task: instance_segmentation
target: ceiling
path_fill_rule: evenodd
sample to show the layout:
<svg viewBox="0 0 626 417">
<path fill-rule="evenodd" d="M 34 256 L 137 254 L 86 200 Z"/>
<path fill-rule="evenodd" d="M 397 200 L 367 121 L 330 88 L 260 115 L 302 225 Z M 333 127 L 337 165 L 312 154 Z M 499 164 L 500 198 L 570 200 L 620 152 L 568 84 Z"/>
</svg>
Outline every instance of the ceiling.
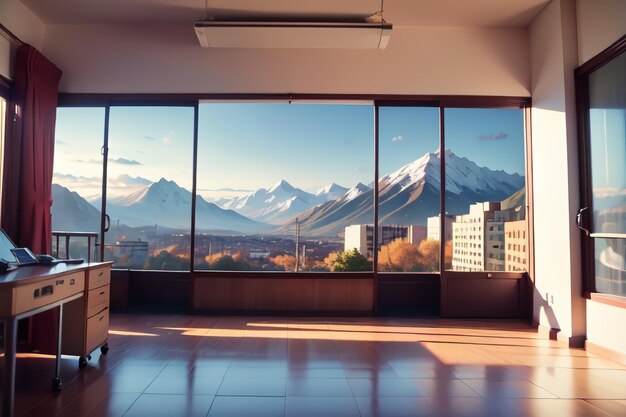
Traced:
<svg viewBox="0 0 626 417">
<path fill-rule="evenodd" d="M 33 12 L 46 24 L 94 24 L 189 23 L 203 18 L 205 14 L 205 0 L 20 0 L 23 4 Z M 384 0 L 384 20 L 398 26 L 491 26 L 524 27 L 552 0 Z M 208 5 L 207 17 L 241 19 L 283 18 L 330 19 L 337 18 L 362 19 L 381 9 L 381 0 L 206 0 Z"/>
</svg>

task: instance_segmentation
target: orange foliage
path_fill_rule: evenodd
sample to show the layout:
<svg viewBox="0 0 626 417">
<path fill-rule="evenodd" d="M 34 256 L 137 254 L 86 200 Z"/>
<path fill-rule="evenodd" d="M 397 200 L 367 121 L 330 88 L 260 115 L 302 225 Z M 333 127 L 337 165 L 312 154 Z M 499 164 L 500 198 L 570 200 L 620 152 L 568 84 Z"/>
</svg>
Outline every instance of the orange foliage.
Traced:
<svg viewBox="0 0 626 417">
<path fill-rule="evenodd" d="M 270 258 L 271 262 L 278 266 L 282 266 L 286 271 L 296 271 L 296 258 L 295 256 L 284 254 L 286 255 L 279 255 L 275 257 Z"/>
</svg>

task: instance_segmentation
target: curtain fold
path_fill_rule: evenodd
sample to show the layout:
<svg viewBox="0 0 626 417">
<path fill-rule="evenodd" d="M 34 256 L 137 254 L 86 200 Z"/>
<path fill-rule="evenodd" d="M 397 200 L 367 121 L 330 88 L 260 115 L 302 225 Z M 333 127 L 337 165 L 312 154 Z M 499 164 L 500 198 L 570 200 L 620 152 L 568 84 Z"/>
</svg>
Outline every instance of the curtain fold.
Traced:
<svg viewBox="0 0 626 417">
<path fill-rule="evenodd" d="M 63 72 L 31 46 L 24 43 L 18 50 L 16 57 L 14 87 L 9 115 L 10 128 L 5 143 L 4 178 L 2 205 L 2 227 L 18 246 L 30 248 L 35 253 L 51 253 L 51 188 L 54 153 L 54 140 L 59 81 Z"/>
</svg>

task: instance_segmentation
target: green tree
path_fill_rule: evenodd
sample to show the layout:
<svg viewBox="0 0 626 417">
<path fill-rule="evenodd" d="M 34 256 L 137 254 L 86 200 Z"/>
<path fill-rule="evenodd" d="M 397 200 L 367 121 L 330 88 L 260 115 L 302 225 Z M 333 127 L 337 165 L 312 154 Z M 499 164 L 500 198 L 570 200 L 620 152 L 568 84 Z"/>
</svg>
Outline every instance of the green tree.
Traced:
<svg viewBox="0 0 626 417">
<path fill-rule="evenodd" d="M 331 270 L 336 272 L 357 271 L 372 271 L 372 262 L 368 260 L 365 256 L 361 255 L 355 247 L 354 249 L 342 252 L 338 252 L 332 265 Z"/>
</svg>

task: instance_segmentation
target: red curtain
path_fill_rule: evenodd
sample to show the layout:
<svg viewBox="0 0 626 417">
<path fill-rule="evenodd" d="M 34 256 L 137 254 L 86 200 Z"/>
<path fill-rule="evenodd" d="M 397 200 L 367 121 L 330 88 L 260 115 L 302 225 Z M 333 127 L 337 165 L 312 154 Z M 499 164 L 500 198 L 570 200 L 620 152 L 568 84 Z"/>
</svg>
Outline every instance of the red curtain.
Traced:
<svg viewBox="0 0 626 417">
<path fill-rule="evenodd" d="M 54 140 L 59 81 L 63 72 L 31 46 L 24 43 L 17 51 L 15 68 L 14 87 L 9 115 L 10 127 L 5 144 L 5 152 L 2 209 L 2 227 L 19 247 L 29 247 L 35 253 L 51 253 L 51 191 L 54 151 Z"/>
</svg>

